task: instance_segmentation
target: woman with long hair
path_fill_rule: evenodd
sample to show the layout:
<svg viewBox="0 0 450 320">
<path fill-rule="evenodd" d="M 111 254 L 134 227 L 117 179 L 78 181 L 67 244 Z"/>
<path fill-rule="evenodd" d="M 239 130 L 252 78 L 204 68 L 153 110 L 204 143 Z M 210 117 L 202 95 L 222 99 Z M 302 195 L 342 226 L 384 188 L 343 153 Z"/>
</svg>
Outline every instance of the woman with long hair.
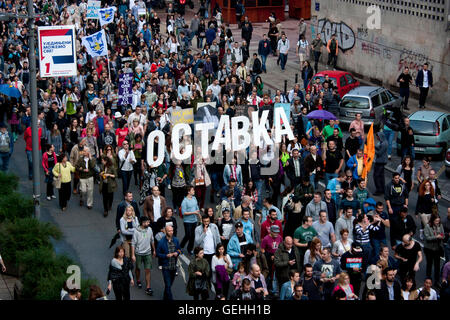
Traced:
<svg viewBox="0 0 450 320">
<path fill-rule="evenodd" d="M 47 200 L 49 201 L 53 198 L 57 198 L 54 194 L 53 185 L 53 175 L 52 171 L 54 167 L 58 162 L 57 160 L 57 156 L 53 149 L 55 149 L 53 145 L 49 144 L 50 145 L 46 145 L 46 152 L 43 153 L 42 158 L 42 165 L 44 169 L 45 173 L 45 176 Z"/>
<path fill-rule="evenodd" d="M 126 207 L 123 217 L 120 220 L 120 233 L 123 247 L 125 251 L 125 254 L 129 259 L 131 251 L 131 241 L 136 228 L 139 224 L 138 218 L 136 217 L 134 209 L 131 205 Z"/>
<path fill-rule="evenodd" d="M 223 244 L 219 243 L 217 245 L 215 254 L 212 258 L 211 266 L 212 276 L 212 281 L 216 290 L 216 294 L 222 294 L 227 298 L 228 294 L 230 282 L 230 278 L 228 272 L 229 269 L 232 268 L 232 262 L 230 256 L 227 254 L 225 254 L 225 248 Z"/>
<path fill-rule="evenodd" d="M 414 186 L 413 182 L 413 178 L 415 174 L 414 162 L 411 157 L 412 156 L 406 155 L 403 159 L 400 165 L 398 166 L 396 170 L 400 175 L 400 180 L 404 183 L 406 184 L 408 192 L 412 191 Z"/>
<path fill-rule="evenodd" d="M 132 261 L 125 254 L 125 250 L 123 246 L 118 246 L 115 250 L 114 257 L 111 261 L 109 268 L 108 277 L 108 286 L 107 288 L 109 291 L 113 288 L 116 300 L 122 301 L 122 300 L 126 301 L 130 300 L 130 285 L 133 286 L 134 282 L 132 273 L 133 265 Z"/>
<path fill-rule="evenodd" d="M 253 180 L 249 180 L 247 184 L 245 186 L 242 193 L 242 198 L 245 194 L 246 195 L 250 197 L 252 201 L 251 206 L 252 209 L 255 209 L 256 204 L 258 203 L 258 199 L 259 195 L 258 196 L 258 191 L 255 184 Z"/>
<path fill-rule="evenodd" d="M 402 285 L 401 291 L 403 300 L 416 300 L 418 296 L 418 292 L 416 288 L 415 280 L 411 277 L 407 276 L 404 281 Z"/>
<path fill-rule="evenodd" d="M 339 274 L 338 284 L 337 282 L 337 284 L 333 291 L 333 295 L 336 291 L 341 290 L 345 293 L 346 297 L 346 300 L 357 300 L 358 296 L 354 293 L 354 290 L 352 284 L 350 284 L 350 278 L 347 272 L 343 272 Z"/>
<path fill-rule="evenodd" d="M 104 216 L 106 218 L 111 210 L 113 201 L 114 193 L 117 189 L 117 181 L 116 183 L 117 172 L 110 158 L 104 155 L 101 160 L 102 165 L 102 169 L 99 175 L 100 179 L 99 188 L 103 198 Z"/>
<path fill-rule="evenodd" d="M 112 145 L 106 145 L 104 148 L 103 152 L 103 156 L 108 158 L 111 160 L 112 164 L 116 171 L 118 170 L 118 161 L 117 156 Z"/>
<path fill-rule="evenodd" d="M 314 265 L 315 262 L 320 260 L 322 257 L 322 245 L 321 241 L 318 237 L 314 237 L 311 242 L 309 248 L 305 253 L 304 258 L 304 265 L 309 264 Z"/>
<path fill-rule="evenodd" d="M 81 134 L 81 127 L 79 126 L 78 119 L 74 117 L 71 121 L 68 131 L 67 129 L 65 135 L 65 140 L 67 144 L 67 149 L 66 151 L 70 153 L 74 145 L 78 144 L 81 140 L 82 139 Z"/>
<path fill-rule="evenodd" d="M 340 240 L 335 241 L 332 248 L 332 256 L 339 261 L 340 261 L 341 256 L 345 253 L 351 250 L 352 239 L 349 238 L 349 230 L 347 229 L 342 229 L 340 232 L 340 236 L 341 236 Z"/>
<path fill-rule="evenodd" d="M 430 181 L 426 179 L 419 187 L 419 191 L 418 198 L 416 206 L 416 215 L 420 216 L 423 228 L 427 224 L 433 211 L 432 210 L 434 204 L 435 206 L 435 191 Z"/>
<path fill-rule="evenodd" d="M 57 157 L 58 156 L 63 152 L 63 147 L 61 134 L 56 123 L 54 123 L 53 126 L 52 130 L 50 131 L 49 140 L 49 144 L 54 146 L 54 151 Z"/>
<path fill-rule="evenodd" d="M 439 285 L 440 265 L 440 258 L 444 251 L 443 248 L 443 240 L 445 236 L 443 226 L 440 217 L 436 215 L 431 215 L 429 222 L 424 229 L 424 236 L 425 240 L 424 247 L 424 251 L 426 259 L 426 277 L 431 279 L 431 272 L 434 265 L 434 283 Z"/>
</svg>

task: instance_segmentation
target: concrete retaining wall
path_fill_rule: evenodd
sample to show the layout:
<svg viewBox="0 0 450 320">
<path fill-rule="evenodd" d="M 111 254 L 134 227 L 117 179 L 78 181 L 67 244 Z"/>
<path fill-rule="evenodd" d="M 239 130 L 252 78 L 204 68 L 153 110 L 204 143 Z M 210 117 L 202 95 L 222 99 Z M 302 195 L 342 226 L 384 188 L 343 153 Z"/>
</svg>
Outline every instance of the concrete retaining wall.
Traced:
<svg viewBox="0 0 450 320">
<path fill-rule="evenodd" d="M 391 0 L 372 0 L 368 1 L 346 0 L 313 0 L 311 7 L 312 14 L 311 27 L 312 34 L 321 33 L 323 41 L 327 41 L 333 33 L 337 33 L 340 44 L 340 52 L 338 58 L 338 67 L 354 72 L 375 81 L 379 81 L 385 86 L 397 86 L 397 78 L 404 66 L 408 65 L 414 80 L 423 63 L 428 62 L 433 74 L 434 86 L 428 97 L 428 101 L 448 108 L 450 99 L 450 85 L 449 78 L 450 52 L 449 48 L 450 36 L 448 17 L 450 4 L 450 0 L 409 0 L 405 1 Z M 367 21 L 370 14 L 366 13 L 367 8 L 373 4 L 385 7 L 381 9 L 381 29 L 368 30 Z M 418 89 L 412 85 L 411 90 L 418 93 Z M 327 59 L 327 53 L 323 53 L 323 60 Z M 395 11 L 404 9 L 403 13 Z"/>
</svg>

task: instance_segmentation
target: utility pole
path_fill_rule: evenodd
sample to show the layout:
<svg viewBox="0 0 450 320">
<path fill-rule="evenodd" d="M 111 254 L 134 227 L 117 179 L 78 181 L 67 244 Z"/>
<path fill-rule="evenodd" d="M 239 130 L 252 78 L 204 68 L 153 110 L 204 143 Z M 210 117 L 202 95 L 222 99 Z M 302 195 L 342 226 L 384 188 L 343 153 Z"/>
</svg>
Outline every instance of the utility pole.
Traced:
<svg viewBox="0 0 450 320">
<path fill-rule="evenodd" d="M 38 129 L 39 131 L 38 120 L 37 88 L 36 83 L 36 72 L 35 29 L 36 30 L 33 0 L 28 0 L 28 10 L 29 46 L 30 50 L 29 51 L 30 83 L 31 116 L 32 116 L 31 122 L 32 136 L 32 154 L 33 176 L 33 190 L 34 212 L 35 218 L 39 220 L 40 218 L 40 197 L 41 193 L 40 188 L 40 161 L 39 140 Z"/>
</svg>

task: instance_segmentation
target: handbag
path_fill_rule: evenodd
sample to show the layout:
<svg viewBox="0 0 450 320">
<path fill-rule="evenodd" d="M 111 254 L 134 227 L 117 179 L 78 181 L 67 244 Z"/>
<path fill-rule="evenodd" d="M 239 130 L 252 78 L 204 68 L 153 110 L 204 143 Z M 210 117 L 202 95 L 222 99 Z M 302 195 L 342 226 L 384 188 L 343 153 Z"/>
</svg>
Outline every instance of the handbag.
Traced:
<svg viewBox="0 0 450 320">
<path fill-rule="evenodd" d="M 207 290 L 207 286 L 206 279 L 204 277 L 200 277 L 195 279 L 194 284 L 195 290 L 200 291 L 205 291 Z"/>
<path fill-rule="evenodd" d="M 61 177 L 58 176 L 54 176 L 53 179 L 53 184 L 52 182 L 53 186 L 57 189 L 60 189 L 61 187 Z M 59 174 L 61 174 L 61 165 L 59 164 L 58 163 L 59 167 Z"/>
</svg>

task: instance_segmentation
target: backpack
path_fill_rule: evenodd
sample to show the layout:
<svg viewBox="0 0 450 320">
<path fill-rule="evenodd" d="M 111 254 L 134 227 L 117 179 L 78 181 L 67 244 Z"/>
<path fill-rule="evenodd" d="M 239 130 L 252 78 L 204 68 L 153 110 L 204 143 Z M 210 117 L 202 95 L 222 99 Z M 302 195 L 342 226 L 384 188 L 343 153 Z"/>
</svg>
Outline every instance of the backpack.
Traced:
<svg viewBox="0 0 450 320">
<path fill-rule="evenodd" d="M 0 152 L 5 153 L 9 153 L 10 151 L 10 138 L 8 133 L 4 133 L 6 134 L 0 134 Z"/>
</svg>

